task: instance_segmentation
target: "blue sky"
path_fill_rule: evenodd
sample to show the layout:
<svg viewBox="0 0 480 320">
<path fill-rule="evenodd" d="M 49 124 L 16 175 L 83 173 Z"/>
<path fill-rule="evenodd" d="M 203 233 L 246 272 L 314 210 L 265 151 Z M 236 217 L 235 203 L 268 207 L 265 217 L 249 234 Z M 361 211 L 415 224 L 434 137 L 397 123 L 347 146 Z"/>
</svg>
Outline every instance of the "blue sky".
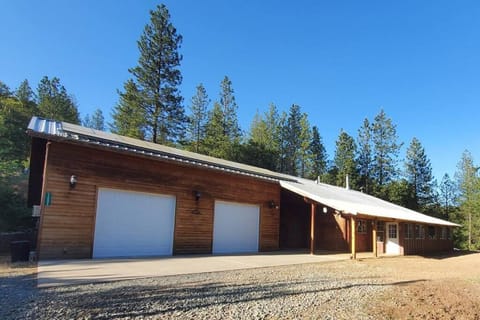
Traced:
<svg viewBox="0 0 480 320">
<path fill-rule="evenodd" d="M 239 119 L 243 129 L 247 130 L 256 110 L 265 111 L 270 103 L 275 103 L 280 110 L 288 110 L 291 104 L 299 104 L 304 112 L 308 113 L 311 124 L 318 126 L 330 156 L 334 154 L 334 145 L 341 128 L 355 137 L 364 118 L 372 119 L 382 107 L 396 124 L 400 140 L 405 143 L 401 157 L 414 136 L 424 145 L 438 180 L 446 171 L 452 176 L 464 149 L 471 150 L 477 165 L 480 160 L 480 4 L 476 1 L 212 1 L 164 1 L 170 11 L 174 25 L 183 37 L 181 70 L 184 79 L 181 88 L 187 107 L 198 83 L 204 84 L 211 99 L 217 100 L 220 82 L 226 74 L 232 80 L 239 109 Z M 58 76 L 69 92 L 75 96 L 82 116 L 98 107 L 108 116 L 118 99 L 117 91 L 130 76 L 127 69 L 136 65 L 138 57 L 136 42 L 149 18 L 149 11 L 160 2 L 152 1 L 48 1 L 3 1 L 0 16 L 0 79 L 13 89 L 24 79 L 28 79 L 34 88 L 43 75 Z"/>
</svg>

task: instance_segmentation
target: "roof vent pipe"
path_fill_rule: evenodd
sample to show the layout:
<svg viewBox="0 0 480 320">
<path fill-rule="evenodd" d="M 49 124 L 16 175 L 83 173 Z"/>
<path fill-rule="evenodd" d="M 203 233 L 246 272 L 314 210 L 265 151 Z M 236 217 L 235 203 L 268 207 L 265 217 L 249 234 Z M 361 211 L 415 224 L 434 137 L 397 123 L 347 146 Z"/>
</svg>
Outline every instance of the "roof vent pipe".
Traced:
<svg viewBox="0 0 480 320">
<path fill-rule="evenodd" d="M 346 183 L 345 187 L 348 191 L 350 189 L 349 184 L 349 176 L 350 175 L 346 174 Z"/>
</svg>

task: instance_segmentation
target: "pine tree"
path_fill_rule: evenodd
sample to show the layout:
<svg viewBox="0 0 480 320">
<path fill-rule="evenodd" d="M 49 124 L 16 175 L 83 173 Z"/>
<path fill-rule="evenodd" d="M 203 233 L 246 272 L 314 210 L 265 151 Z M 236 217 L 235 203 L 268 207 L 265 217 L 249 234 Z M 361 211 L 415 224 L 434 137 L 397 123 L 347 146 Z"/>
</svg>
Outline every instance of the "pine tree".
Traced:
<svg viewBox="0 0 480 320">
<path fill-rule="evenodd" d="M 376 190 L 374 190 L 374 194 L 383 198 L 384 198 L 385 188 L 388 184 L 396 178 L 398 173 L 397 168 L 398 157 L 399 151 L 402 145 L 397 143 L 398 139 L 395 126 L 382 109 L 379 114 L 375 118 L 372 126 L 373 156 L 373 164 L 372 177 L 374 181 Z"/>
<path fill-rule="evenodd" d="M 279 167 L 279 143 L 280 139 L 279 135 L 278 112 L 275 105 L 271 104 L 268 111 L 262 116 L 257 111 L 252 122 L 249 135 L 250 137 L 247 143 L 245 144 L 241 154 L 241 162 L 276 171 Z"/>
<path fill-rule="evenodd" d="M 236 103 L 233 89 L 231 80 L 226 76 L 225 76 L 221 83 L 220 99 L 219 104 L 222 109 L 223 117 L 223 125 L 224 133 L 227 137 L 230 142 L 234 143 L 238 143 L 241 137 L 241 131 L 238 122 L 237 111 L 238 107 Z"/>
<path fill-rule="evenodd" d="M 140 54 L 137 66 L 129 70 L 133 75 L 140 94 L 142 113 L 144 117 L 143 127 L 146 133 L 146 137 L 155 143 L 175 143 L 183 139 L 185 127 L 187 121 L 182 104 L 182 98 L 177 87 L 181 84 L 182 78 L 179 67 L 182 57 L 178 52 L 182 41 L 182 36 L 178 34 L 176 29 L 170 21 L 170 15 L 166 6 L 162 4 L 150 12 L 150 23 L 146 25 L 138 43 Z"/>
<path fill-rule="evenodd" d="M 298 165 L 300 158 L 299 150 L 301 150 L 302 118 L 302 114 L 300 108 L 300 106 L 293 104 L 290 109 L 289 112 L 284 129 L 283 129 L 285 148 L 285 153 L 284 157 L 285 161 L 285 165 L 284 169 L 285 173 L 296 176 L 300 173 L 299 170 Z"/>
<path fill-rule="evenodd" d="M 46 75 L 40 82 L 37 89 L 38 103 L 38 111 L 42 117 L 59 121 L 64 121 L 79 124 L 80 122 L 78 109 L 72 96 L 69 96 L 64 86 L 60 84 L 60 79 L 56 77 L 49 79 Z"/>
<path fill-rule="evenodd" d="M 312 179 L 316 179 L 325 175 L 327 171 L 327 155 L 326 150 L 324 146 L 317 126 L 313 126 L 312 131 L 312 139 L 310 145 L 310 151 L 312 158 L 312 165 L 310 177 Z"/>
<path fill-rule="evenodd" d="M 456 189 L 454 183 L 451 179 L 447 172 L 445 173 L 441 180 L 439 188 L 440 194 L 440 203 L 443 208 L 443 212 L 445 220 L 450 220 L 449 215 L 451 210 L 454 205 L 455 200 L 456 196 L 455 193 Z"/>
<path fill-rule="evenodd" d="M 301 177 L 305 178 L 312 175 L 311 174 L 312 160 L 312 156 L 310 152 L 310 146 L 312 138 L 312 134 L 307 114 L 305 112 L 300 119 L 300 138 L 299 136 L 300 141 L 299 158 L 299 172 Z"/>
<path fill-rule="evenodd" d="M 423 212 L 426 212 L 428 206 L 431 206 L 434 202 L 433 189 L 433 176 L 430 161 L 427 157 L 424 149 L 420 142 L 417 138 L 413 138 L 407 150 L 405 166 L 405 172 L 407 180 L 411 185 L 413 189 L 413 195 L 415 207 L 414 209 L 419 209 Z"/>
<path fill-rule="evenodd" d="M 371 194 L 373 188 L 372 183 L 372 169 L 373 165 L 372 150 L 372 129 L 370 123 L 368 119 L 364 119 L 363 125 L 358 131 L 357 143 L 358 147 L 357 164 L 358 162 L 359 181 L 360 189 L 366 193 Z"/>
<path fill-rule="evenodd" d="M 203 85 L 204 84 L 199 84 L 196 89 L 197 89 L 196 94 L 192 97 L 191 101 L 190 110 L 191 113 L 189 117 L 188 134 L 187 140 L 189 141 L 190 149 L 196 152 L 201 152 L 201 145 L 205 137 L 206 125 L 208 117 L 208 113 L 207 109 L 210 102 L 206 90 Z"/>
<path fill-rule="evenodd" d="M 92 115 L 86 114 L 82 123 L 83 126 L 94 129 L 102 131 L 105 131 L 105 123 L 103 113 L 101 109 L 97 108 Z"/>
<path fill-rule="evenodd" d="M 229 137 L 225 134 L 224 121 L 224 114 L 222 108 L 218 102 L 214 102 L 213 109 L 209 113 L 208 120 L 206 126 L 206 131 L 204 144 L 205 146 L 205 154 L 218 158 L 229 159 L 232 151 L 231 149 L 232 145 Z"/>
<path fill-rule="evenodd" d="M 28 81 L 29 80 L 25 79 L 16 90 L 15 95 L 17 98 L 23 105 L 26 110 L 28 110 L 31 116 L 35 115 L 37 111 L 36 96 L 34 92 L 30 86 Z"/>
<path fill-rule="evenodd" d="M 349 175 L 349 180 L 350 188 L 355 188 L 356 184 L 357 177 L 355 156 L 356 152 L 356 145 L 354 139 L 349 135 L 342 129 L 336 142 L 336 147 L 334 159 L 334 164 L 337 169 L 336 185 L 346 187 L 346 176 Z"/>
<path fill-rule="evenodd" d="M 469 250 L 480 248 L 480 185 L 479 168 L 474 165 L 473 157 L 469 151 L 465 151 L 458 165 L 458 171 L 456 172 L 456 176 L 458 187 L 460 210 L 454 219 L 463 226 L 456 231 L 457 238 L 463 245 L 463 247 Z"/>
<path fill-rule="evenodd" d="M 112 115 L 113 122 L 109 125 L 112 132 L 117 134 L 139 139 L 145 139 L 145 130 L 144 128 L 145 124 L 144 120 L 145 120 L 144 109 L 142 105 L 143 101 L 140 96 L 141 94 L 133 80 L 128 80 L 124 85 L 124 92 L 119 92 L 120 99 L 118 103 L 114 108 Z"/>
</svg>

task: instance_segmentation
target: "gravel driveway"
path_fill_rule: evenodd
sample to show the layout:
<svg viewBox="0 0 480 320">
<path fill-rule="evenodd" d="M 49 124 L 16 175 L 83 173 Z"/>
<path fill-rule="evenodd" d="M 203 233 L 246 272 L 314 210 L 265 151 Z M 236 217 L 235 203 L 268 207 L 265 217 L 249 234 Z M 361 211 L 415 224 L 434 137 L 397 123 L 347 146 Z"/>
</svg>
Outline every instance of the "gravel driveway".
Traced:
<svg viewBox="0 0 480 320">
<path fill-rule="evenodd" d="M 348 319 L 370 319 L 362 307 L 369 302 L 369 298 L 391 287 L 393 283 L 380 276 L 379 269 L 366 266 L 360 262 L 345 261 L 335 263 L 309 264 L 173 276 L 39 289 L 34 288 L 34 281 L 31 275 L 6 277 L 1 278 L 0 294 L 2 298 L 0 309 L 0 319 L 7 319 L 173 319 L 295 319 L 299 318 Z"/>
</svg>

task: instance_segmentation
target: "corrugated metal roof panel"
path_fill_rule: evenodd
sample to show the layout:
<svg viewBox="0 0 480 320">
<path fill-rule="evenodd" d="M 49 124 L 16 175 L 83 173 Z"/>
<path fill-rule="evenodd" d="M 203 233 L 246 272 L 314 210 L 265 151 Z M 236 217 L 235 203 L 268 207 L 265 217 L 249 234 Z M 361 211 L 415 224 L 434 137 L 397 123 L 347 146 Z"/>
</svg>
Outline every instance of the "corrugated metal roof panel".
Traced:
<svg viewBox="0 0 480 320">
<path fill-rule="evenodd" d="M 69 123 L 43 119 L 37 117 L 33 117 L 29 125 L 28 130 L 38 134 L 58 136 L 73 140 L 93 143 L 116 149 L 122 149 L 127 151 L 155 156 L 161 156 L 162 158 L 185 162 L 187 160 L 194 164 L 201 165 L 205 164 L 212 168 L 216 168 L 227 171 L 265 178 L 272 180 L 285 180 L 296 181 L 294 177 L 275 172 L 265 169 L 222 159 L 212 157 L 166 146 L 150 142 L 92 129 Z"/>
<path fill-rule="evenodd" d="M 280 181 L 280 185 L 284 188 L 298 194 L 330 207 L 342 212 L 355 215 L 360 214 L 375 217 L 379 217 L 430 224 L 450 226 L 460 226 L 454 223 L 426 215 L 394 204 L 366 194 L 356 191 L 321 183 L 317 183 L 313 181 L 299 178 L 297 182 Z"/>
</svg>

